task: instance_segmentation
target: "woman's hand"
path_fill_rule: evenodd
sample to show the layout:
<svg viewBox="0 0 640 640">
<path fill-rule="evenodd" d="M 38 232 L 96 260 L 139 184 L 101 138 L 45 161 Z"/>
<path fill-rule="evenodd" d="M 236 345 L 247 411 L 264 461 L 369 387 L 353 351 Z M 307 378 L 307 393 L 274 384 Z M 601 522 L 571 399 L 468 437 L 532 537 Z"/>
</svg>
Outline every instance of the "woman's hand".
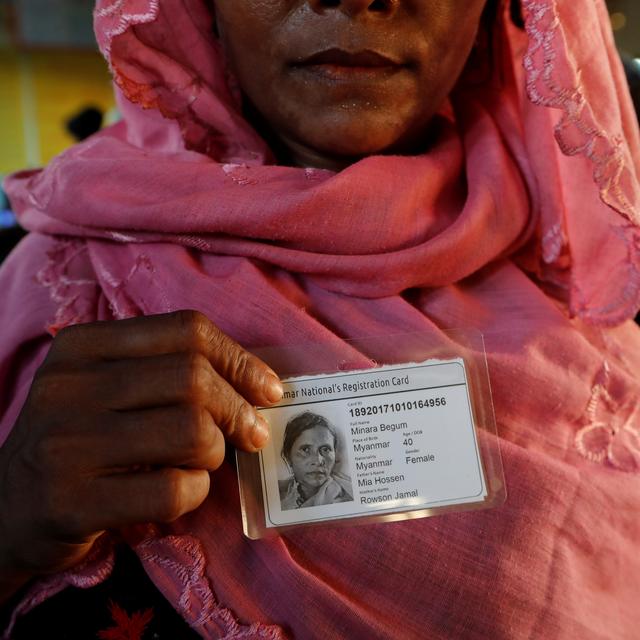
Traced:
<svg viewBox="0 0 640 640">
<path fill-rule="evenodd" d="M 199 312 L 179 312 L 173 314 L 75 326 L 60 331 L 46 359 L 36 375 L 27 400 L 10 437 L 0 451 L 0 600 L 34 575 L 66 569 L 82 559 L 103 530 L 138 523 L 171 521 L 198 507 L 208 495 L 210 484 L 209 472 L 218 468 L 224 459 L 226 437 L 238 447 L 251 452 L 263 447 L 268 438 L 268 428 L 252 405 L 267 405 L 279 400 L 283 390 L 277 377 L 265 364 L 232 341 Z"/>
</svg>

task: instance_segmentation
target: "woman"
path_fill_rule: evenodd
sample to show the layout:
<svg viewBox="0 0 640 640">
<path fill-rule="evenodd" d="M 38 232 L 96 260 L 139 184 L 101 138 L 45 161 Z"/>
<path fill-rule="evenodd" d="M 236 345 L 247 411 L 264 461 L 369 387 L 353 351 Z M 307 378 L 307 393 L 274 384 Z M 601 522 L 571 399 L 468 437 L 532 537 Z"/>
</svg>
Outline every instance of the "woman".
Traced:
<svg viewBox="0 0 640 640">
<path fill-rule="evenodd" d="M 31 232 L 2 271 L 0 510 L 0 557 L 3 595 L 15 594 L 14 621 L 38 614 L 36 605 L 71 584 L 88 588 L 103 582 L 113 569 L 115 540 L 127 541 L 160 591 L 191 627 L 206 637 L 383 638 L 632 638 L 638 629 L 639 503 L 637 400 L 640 345 L 636 326 L 629 322 L 639 305 L 639 136 L 602 0 L 522 0 L 523 29 L 516 27 L 506 4 L 464 0 L 215 0 L 215 10 L 206 0 L 104 0 L 96 8 L 96 33 L 119 88 L 124 122 L 65 153 L 43 171 L 18 174 L 7 184 L 13 206 Z M 447 329 L 470 326 L 484 334 L 509 497 L 503 508 L 377 526 L 304 529 L 265 543 L 243 539 L 234 469 L 223 461 L 224 440 L 255 452 L 269 435 L 251 406 L 276 401 L 282 391 L 272 371 L 246 352 L 263 345 L 318 343 L 333 362 L 391 358 L 390 348 L 359 355 L 343 338 L 422 330 L 438 345 Z"/>
<path fill-rule="evenodd" d="M 336 469 L 336 453 L 338 440 L 334 427 L 322 416 L 307 411 L 292 418 L 286 425 L 281 455 L 291 472 L 291 477 L 280 484 L 280 497 L 283 510 L 353 501 L 352 489 L 350 478 Z"/>
</svg>

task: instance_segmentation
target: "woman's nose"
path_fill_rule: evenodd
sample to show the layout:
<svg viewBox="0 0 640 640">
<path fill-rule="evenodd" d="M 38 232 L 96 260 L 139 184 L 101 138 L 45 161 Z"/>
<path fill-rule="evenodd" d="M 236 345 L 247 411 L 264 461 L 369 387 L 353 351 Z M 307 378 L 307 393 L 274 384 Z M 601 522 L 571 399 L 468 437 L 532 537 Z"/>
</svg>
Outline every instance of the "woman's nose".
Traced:
<svg viewBox="0 0 640 640">
<path fill-rule="evenodd" d="M 309 0 L 309 3 L 314 11 L 321 14 L 331 10 L 338 10 L 352 17 L 365 13 L 372 13 L 379 14 L 383 16 L 390 16 L 395 10 L 399 0 Z"/>
</svg>

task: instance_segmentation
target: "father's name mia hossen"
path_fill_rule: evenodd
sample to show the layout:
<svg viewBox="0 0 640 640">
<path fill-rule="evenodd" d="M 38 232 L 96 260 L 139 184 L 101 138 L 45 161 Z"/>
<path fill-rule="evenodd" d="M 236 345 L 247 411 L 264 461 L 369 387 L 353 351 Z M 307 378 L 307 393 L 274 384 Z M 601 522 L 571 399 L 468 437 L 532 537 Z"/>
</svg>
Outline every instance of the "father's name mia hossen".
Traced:
<svg viewBox="0 0 640 640">
<path fill-rule="evenodd" d="M 362 477 L 357 478 L 359 488 L 389 485 L 406 481 L 404 474 L 391 475 L 377 475 L 372 478 Z M 413 489 L 405 492 L 398 492 L 394 495 L 387 493 L 374 496 L 360 495 L 361 504 L 371 504 L 393 500 L 418 497 L 418 489 Z M 351 427 L 352 435 L 362 435 L 368 433 L 377 433 L 379 430 L 393 432 L 409 428 L 407 421 L 398 423 L 374 425 L 361 427 Z M 393 458 L 384 458 L 378 460 L 356 461 L 356 468 L 360 472 L 383 469 L 393 466 Z M 358 444 L 354 444 L 354 451 L 361 453 L 390 448 L 390 441 L 386 441 Z M 417 464 L 435 462 L 435 454 L 430 453 L 422 456 L 415 456 L 409 455 L 405 456 L 405 464 Z"/>
</svg>

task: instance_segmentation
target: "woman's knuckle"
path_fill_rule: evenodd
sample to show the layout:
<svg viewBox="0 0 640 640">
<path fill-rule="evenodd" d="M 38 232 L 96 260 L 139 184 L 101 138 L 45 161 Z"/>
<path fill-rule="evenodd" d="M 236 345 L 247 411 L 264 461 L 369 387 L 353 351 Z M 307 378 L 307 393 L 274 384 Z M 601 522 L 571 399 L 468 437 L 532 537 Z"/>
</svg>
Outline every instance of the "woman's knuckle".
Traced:
<svg viewBox="0 0 640 640">
<path fill-rule="evenodd" d="M 198 430 L 197 440 L 198 450 L 209 450 L 215 447 L 217 443 L 217 429 L 211 415 L 205 409 L 201 409 L 199 413 Z"/>
<path fill-rule="evenodd" d="M 183 356 L 178 376 L 178 385 L 184 392 L 187 399 L 194 402 L 198 402 L 203 400 L 210 389 L 210 365 L 206 358 L 199 352 L 189 352 Z"/>
<path fill-rule="evenodd" d="M 176 414 L 177 432 L 183 442 L 189 437 L 193 429 L 194 420 L 197 420 L 197 413 L 198 411 L 197 406 L 189 404 L 175 408 Z"/>
<path fill-rule="evenodd" d="M 179 324 L 184 329 L 185 333 L 190 333 L 194 327 L 198 313 L 197 311 L 190 309 L 183 309 L 175 312 L 174 317 Z"/>
<path fill-rule="evenodd" d="M 86 323 L 66 326 L 59 330 L 54 339 L 50 350 L 47 359 L 52 360 L 61 360 L 68 359 L 76 354 L 80 346 L 91 341 L 91 337 L 95 329 L 95 323 Z"/>
<path fill-rule="evenodd" d="M 253 425 L 255 421 L 255 412 L 251 406 L 239 399 L 237 402 L 232 402 L 229 408 L 229 420 L 227 424 L 227 434 L 229 437 L 245 430 Z"/>
<path fill-rule="evenodd" d="M 34 378 L 32 385 L 29 392 L 29 399 L 33 406 L 39 408 L 46 407 L 52 398 L 51 388 L 47 383 L 47 375 L 41 374 Z"/>
<path fill-rule="evenodd" d="M 194 465 L 201 466 L 212 469 L 217 469 L 223 461 L 225 449 L 224 438 L 209 412 L 202 407 L 190 406 L 185 411 L 184 427 L 181 436 L 181 447 L 186 458 Z"/>
<path fill-rule="evenodd" d="M 193 456 L 206 449 L 212 446 L 213 442 L 211 437 L 212 425 L 212 421 L 208 413 L 204 408 L 197 406 L 193 406 L 186 409 L 182 433 L 185 449 Z"/>
<path fill-rule="evenodd" d="M 184 507 L 184 480 L 181 473 L 176 469 L 165 469 L 162 473 L 160 496 L 156 517 L 159 522 L 172 522 L 182 515 Z"/>
<path fill-rule="evenodd" d="M 74 325 L 70 325 L 62 328 L 58 331 L 53 341 L 52 347 L 57 349 L 64 348 L 73 343 L 79 331 L 78 326 Z"/>
<path fill-rule="evenodd" d="M 233 380 L 246 380 L 251 376 L 252 372 L 251 359 L 248 353 L 238 349 L 231 359 L 230 364 L 230 375 Z"/>
<path fill-rule="evenodd" d="M 209 465 L 212 470 L 218 469 L 224 461 L 225 457 L 225 451 L 226 447 L 224 437 L 223 439 L 222 434 L 218 429 L 214 427 L 212 437 L 213 441 L 209 450 L 210 456 L 210 461 Z"/>
<path fill-rule="evenodd" d="M 201 312 L 194 310 L 186 310 L 178 312 L 178 317 L 187 343 L 193 346 L 196 350 L 200 350 L 206 347 L 210 339 L 211 329 L 211 324 L 207 317 Z"/>
<path fill-rule="evenodd" d="M 210 323 L 208 334 L 207 333 L 205 347 L 211 352 L 215 353 L 222 352 L 223 354 L 229 350 L 229 340 L 227 336 L 214 325 Z"/>
<path fill-rule="evenodd" d="M 53 399 L 57 398 L 66 386 L 58 369 L 54 365 L 48 364 L 44 364 L 38 371 L 35 376 L 31 387 L 30 394 L 33 401 L 40 405 L 47 404 Z"/>
</svg>

